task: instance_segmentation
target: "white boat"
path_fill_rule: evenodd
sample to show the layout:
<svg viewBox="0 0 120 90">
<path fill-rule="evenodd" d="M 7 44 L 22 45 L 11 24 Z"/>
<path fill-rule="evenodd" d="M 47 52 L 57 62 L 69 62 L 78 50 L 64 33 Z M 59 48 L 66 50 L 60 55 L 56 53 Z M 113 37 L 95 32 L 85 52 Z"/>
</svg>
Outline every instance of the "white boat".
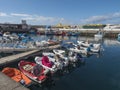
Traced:
<svg viewBox="0 0 120 90">
<path fill-rule="evenodd" d="M 55 62 L 56 61 L 54 57 L 55 57 L 55 54 L 51 52 L 43 52 L 42 55 L 44 56 L 48 56 L 49 60 L 53 62 Z"/>
<path fill-rule="evenodd" d="M 96 44 L 87 42 L 81 41 L 77 41 L 78 45 L 85 47 L 90 47 L 97 48 L 101 46 L 101 44 L 100 43 Z M 74 46 L 77 46 L 75 43 Z"/>
<path fill-rule="evenodd" d="M 54 62 L 54 63 L 57 67 L 59 69 L 63 69 L 63 67 L 67 64 L 63 64 L 66 63 L 66 61 L 60 59 L 62 58 L 58 58 L 56 54 L 49 52 L 44 52 L 42 53 L 43 55 L 48 57 L 50 61 Z"/>
<path fill-rule="evenodd" d="M 87 55 L 88 53 L 88 48 L 85 48 L 81 47 L 83 48 L 74 47 L 73 48 L 69 48 L 69 50 L 74 52 L 83 54 Z"/>
<path fill-rule="evenodd" d="M 76 53 L 71 51 L 69 53 L 69 57 L 68 55 L 70 62 L 76 63 L 74 62 L 81 61 L 79 62 L 84 62 L 84 60 L 81 54 L 80 53 Z"/>
<path fill-rule="evenodd" d="M 53 72 L 56 72 L 58 69 L 54 63 L 53 63 L 52 67 L 50 67 L 46 65 L 45 66 L 42 62 L 42 57 L 37 56 L 36 55 L 35 60 L 36 63 L 41 65 L 42 67 L 43 65 L 43 68 L 47 69 Z"/>
<path fill-rule="evenodd" d="M 88 47 L 81 47 L 79 48 L 87 50 L 88 53 L 92 52 L 96 53 L 100 52 L 101 46 L 101 44 L 93 44 Z"/>
<path fill-rule="evenodd" d="M 100 52 L 101 46 L 100 44 L 93 44 L 92 46 L 86 47 L 81 47 L 79 48 L 85 49 L 89 52 L 87 53 L 94 52 L 92 53 L 96 53 Z"/>
<path fill-rule="evenodd" d="M 86 41 L 77 41 L 77 42 L 80 46 L 89 47 L 91 45 L 93 44 L 88 42 L 89 41 L 84 42 Z"/>
<path fill-rule="evenodd" d="M 44 40 L 45 41 L 36 41 L 35 43 L 37 47 L 41 47 L 40 46 L 42 47 L 45 46 L 48 46 L 48 42 Z"/>
<path fill-rule="evenodd" d="M 102 39 L 103 37 L 103 33 L 101 32 L 99 32 L 93 36 L 97 39 Z"/>
<path fill-rule="evenodd" d="M 65 51 L 63 50 L 57 49 L 53 49 L 53 52 L 58 55 L 59 55 L 59 57 L 65 60 L 64 62 L 64 66 L 68 66 L 69 62 L 68 57 L 65 56 Z"/>
<path fill-rule="evenodd" d="M 53 51 L 55 54 L 59 54 L 60 55 L 66 52 L 63 50 L 57 49 L 53 49 Z"/>
<path fill-rule="evenodd" d="M 100 52 L 100 48 L 90 48 L 90 51 L 96 53 Z"/>
<path fill-rule="evenodd" d="M 3 37 L 10 37 L 10 35 L 11 37 L 10 32 L 5 32 L 3 35 Z"/>
</svg>

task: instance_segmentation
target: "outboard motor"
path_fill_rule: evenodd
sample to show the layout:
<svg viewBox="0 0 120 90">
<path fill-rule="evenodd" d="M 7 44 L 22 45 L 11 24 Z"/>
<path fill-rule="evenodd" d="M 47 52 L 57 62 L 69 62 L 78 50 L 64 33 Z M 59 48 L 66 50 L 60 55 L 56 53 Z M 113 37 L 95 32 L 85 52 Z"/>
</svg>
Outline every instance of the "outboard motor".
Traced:
<svg viewBox="0 0 120 90">
<path fill-rule="evenodd" d="M 93 47 L 93 44 L 91 42 L 90 47 Z"/>
<path fill-rule="evenodd" d="M 77 53 L 76 57 L 78 58 L 76 59 L 82 62 L 84 62 L 84 60 L 81 54 Z"/>
<path fill-rule="evenodd" d="M 91 51 L 89 46 L 87 49 L 87 52 Z"/>
</svg>

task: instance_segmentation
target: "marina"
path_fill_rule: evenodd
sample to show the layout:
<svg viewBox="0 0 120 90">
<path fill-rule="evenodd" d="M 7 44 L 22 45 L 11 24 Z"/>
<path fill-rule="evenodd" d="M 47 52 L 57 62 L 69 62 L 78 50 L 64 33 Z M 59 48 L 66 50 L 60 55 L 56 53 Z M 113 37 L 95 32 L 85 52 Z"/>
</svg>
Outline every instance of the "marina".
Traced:
<svg viewBox="0 0 120 90">
<path fill-rule="evenodd" d="M 52 1 L 48 0 L 29 0 L 29 4 L 27 0 L 10 0 L 0 0 L 0 90 L 120 90 L 120 5 L 120 1 L 118 0 L 101 0 L 61 0 L 57 1 L 57 0 Z"/>
<path fill-rule="evenodd" d="M 42 39 L 41 40 L 45 39 L 44 40 L 50 39 L 49 38 L 53 40 L 58 39 L 62 39 L 62 43 L 71 42 L 75 44 L 77 44 L 77 41 L 84 41 L 89 40 L 89 42 L 94 43 L 101 43 L 103 52 L 102 50 L 101 52 L 97 54 L 98 53 L 91 54 L 90 56 L 86 57 L 84 57 L 85 61 L 85 63 L 74 67 L 71 65 L 70 64 L 70 68 L 66 68 L 67 72 L 66 71 L 62 73 L 64 75 L 60 76 L 53 76 L 52 79 L 54 80 L 55 84 L 55 86 L 49 82 L 50 85 L 49 86 L 47 82 L 46 84 L 39 87 L 40 86 L 36 86 L 36 84 L 31 85 L 28 89 L 33 90 L 38 90 L 44 88 L 55 90 L 57 89 L 57 90 L 61 89 L 65 90 L 66 89 L 63 85 L 62 83 L 68 83 L 69 89 L 72 90 L 73 88 L 72 86 L 71 80 L 76 84 L 74 88 L 75 90 L 75 87 L 79 89 L 84 89 L 86 90 L 84 84 L 85 83 L 84 80 L 88 81 L 89 82 L 85 84 L 89 86 L 91 82 L 95 84 L 95 83 L 97 80 L 100 85 L 105 80 L 101 78 L 106 77 L 106 79 L 110 79 L 105 82 L 107 83 L 107 81 L 111 80 L 111 78 L 106 76 L 106 75 L 110 73 L 108 69 L 109 67 L 110 69 L 109 65 L 105 65 L 108 64 L 106 63 L 113 64 L 109 62 L 112 62 L 116 65 L 113 69 L 110 70 L 114 70 L 114 69 L 119 66 L 114 63 L 115 62 L 118 62 L 118 57 L 115 61 L 111 60 L 114 58 L 109 59 L 111 58 L 109 56 L 113 53 L 118 53 L 119 52 L 118 48 L 120 48 L 120 42 L 116 40 L 118 39 L 117 38 L 109 39 L 105 38 L 101 40 L 96 41 L 94 38 L 95 37 L 86 37 L 80 36 L 82 37 L 66 36 L 63 37 L 59 36 L 47 36 L 43 35 L 41 36 L 37 35 L 39 36 L 33 36 L 33 39 L 36 40 L 38 39 L 38 37 Z M 0 57 L 1 64 L 0 64 L 2 68 L 0 69 L 2 69 L 7 66 L 18 68 L 17 64 L 19 61 L 24 59 L 30 61 L 35 62 L 33 61 L 35 57 L 36 56 L 41 55 L 41 54 L 45 49 L 45 53 L 46 52 L 53 50 L 53 48 L 60 48 L 60 44 L 58 44 L 58 45 L 41 48 L 37 49 L 29 50 L 25 52 L 18 54 L 5 57 L 1 58 Z M 114 84 L 111 82 L 110 84 L 104 84 L 108 86 L 106 88 L 106 86 L 100 89 L 108 89 L 109 85 L 112 85 L 109 89 L 113 87 L 114 89 Z M 98 89 L 98 88 L 91 85 L 91 88 L 94 90 Z M 115 75 L 113 73 L 111 77 L 112 77 L 115 79 L 113 76 Z M 80 84 L 83 87 L 79 87 Z M 113 57 L 116 57 L 117 54 L 115 56 L 113 55 Z M 114 52 L 114 49 L 118 51 L 116 51 Z M 92 73 L 88 72 L 90 71 L 94 73 Z M 100 73 L 104 72 L 105 73 L 101 74 Z M 99 76 L 99 74 L 102 75 L 103 76 Z M 85 78 L 85 76 L 87 77 L 89 78 Z M 118 87 L 116 86 L 116 88 L 120 88 Z M 102 64 L 103 67 L 101 67 Z M 104 67 L 106 67 L 106 69 L 105 69 Z M 76 77 L 76 78 L 74 77 L 75 75 Z M 105 71 L 106 70 L 107 70 L 107 72 Z M 96 85 L 97 87 L 97 82 Z M 113 52 L 111 52 L 112 50 Z M 77 83 L 76 81 L 77 79 Z M 90 68 L 87 68 L 88 67 Z M 116 72 L 117 74 L 117 71 Z M 78 80 L 79 79 L 81 80 Z"/>
</svg>

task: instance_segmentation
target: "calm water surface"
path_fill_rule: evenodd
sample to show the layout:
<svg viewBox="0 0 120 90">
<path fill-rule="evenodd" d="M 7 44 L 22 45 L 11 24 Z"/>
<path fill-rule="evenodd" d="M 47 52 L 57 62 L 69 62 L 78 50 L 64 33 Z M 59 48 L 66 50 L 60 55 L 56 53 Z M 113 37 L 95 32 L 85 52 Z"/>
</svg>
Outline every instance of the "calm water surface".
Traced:
<svg viewBox="0 0 120 90">
<path fill-rule="evenodd" d="M 117 40 L 113 39 L 105 39 L 101 41 L 101 43 L 104 49 L 105 50 L 101 52 L 98 58 L 98 55 L 93 55 L 87 58 L 85 58 L 85 64 L 79 67 L 75 68 L 72 72 L 65 75 L 59 77 L 55 79 L 55 85 L 51 87 L 49 86 L 43 88 L 34 86 L 35 87 L 31 87 L 31 90 L 120 90 L 120 44 Z M 32 37 L 36 40 L 41 40 L 45 39 L 47 40 L 48 38 L 55 39 L 59 40 L 59 39 L 63 40 L 63 42 L 71 41 L 75 43 L 76 43 L 77 40 L 85 40 L 87 39 L 91 41 L 92 42 L 97 42 L 93 40 L 95 39 L 94 38 L 84 37 L 62 37 L 48 36 L 50 37 L 42 36 L 34 36 Z"/>
<path fill-rule="evenodd" d="M 105 39 L 101 41 L 101 43 L 104 49 L 104 51 L 102 51 L 99 57 L 97 55 L 93 55 L 87 58 L 85 58 L 85 64 L 81 66 L 78 68 L 74 69 L 74 71 L 55 80 L 55 86 L 51 87 L 53 88 L 47 87 L 49 88 L 45 88 L 42 89 L 60 90 L 120 90 L 120 43 L 115 39 Z M 93 39 L 95 38 L 83 37 L 62 37 L 48 36 L 50 37 L 40 36 L 42 37 L 38 39 L 45 39 L 47 40 L 47 38 L 55 39 L 60 40 L 58 39 L 63 40 L 63 42 L 71 41 L 75 43 L 76 43 L 77 40 L 87 40 L 87 39 L 91 41 L 92 42 L 97 42 Z M 43 88 L 39 88 L 36 87 L 32 89 L 35 90 L 39 90 Z M 39 38 L 35 38 L 37 39 Z"/>
</svg>

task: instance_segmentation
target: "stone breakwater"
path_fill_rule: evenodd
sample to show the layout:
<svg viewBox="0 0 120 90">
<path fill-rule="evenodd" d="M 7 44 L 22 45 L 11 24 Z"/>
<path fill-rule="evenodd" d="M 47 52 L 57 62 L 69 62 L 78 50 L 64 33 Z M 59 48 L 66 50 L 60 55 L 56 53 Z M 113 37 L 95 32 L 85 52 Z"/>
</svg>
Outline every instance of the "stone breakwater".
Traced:
<svg viewBox="0 0 120 90">
<path fill-rule="evenodd" d="M 63 31 L 67 33 L 70 32 L 80 32 L 80 36 L 89 36 L 93 37 L 96 33 L 99 33 L 97 32 L 101 30 L 99 29 L 60 29 L 57 31 Z M 119 33 L 120 33 L 120 29 L 111 29 L 113 30 L 109 29 L 105 29 L 100 31 L 103 32 L 104 36 L 105 37 L 112 38 L 116 38 Z M 45 34 L 45 30 L 46 32 L 45 28 L 44 30 L 40 29 L 42 30 L 37 30 L 41 33 L 39 34 Z M 58 30 L 55 30 L 53 29 L 54 32 Z"/>
</svg>

